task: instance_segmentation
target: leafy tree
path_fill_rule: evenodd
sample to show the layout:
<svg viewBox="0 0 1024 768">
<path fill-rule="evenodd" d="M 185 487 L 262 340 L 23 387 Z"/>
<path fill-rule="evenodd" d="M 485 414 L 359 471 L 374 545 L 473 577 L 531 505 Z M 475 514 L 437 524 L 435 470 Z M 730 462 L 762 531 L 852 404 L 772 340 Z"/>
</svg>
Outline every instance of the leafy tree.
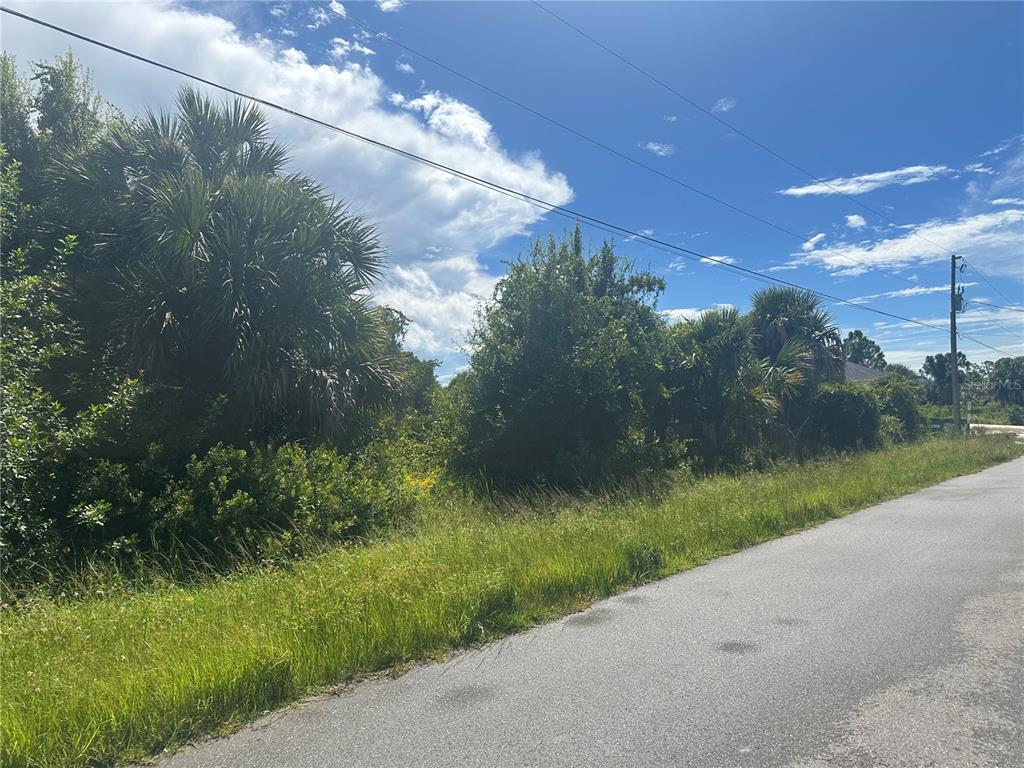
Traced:
<svg viewBox="0 0 1024 768">
<path fill-rule="evenodd" d="M 677 324 L 670 329 L 665 378 L 669 387 L 671 408 L 678 433 L 688 441 L 688 451 L 700 457 L 706 469 L 738 464 L 746 453 L 756 451 L 762 444 L 784 400 L 793 396 L 803 384 L 807 368 L 802 349 L 790 342 L 772 361 L 757 356 L 756 338 L 751 317 L 742 315 L 734 308 L 709 310 L 696 319 Z"/>
<path fill-rule="evenodd" d="M 990 388 L 996 400 L 1002 405 L 1024 405 L 1024 356 L 1016 357 L 1003 357 L 994 362 L 989 378 Z"/>
<path fill-rule="evenodd" d="M 806 348 L 811 368 L 807 383 L 832 382 L 841 381 L 843 377 L 844 355 L 839 333 L 830 314 L 823 309 L 820 297 L 812 292 L 788 287 L 773 287 L 756 292 L 753 297 L 751 314 L 758 341 L 759 356 L 774 361 L 790 342 Z"/>
<path fill-rule="evenodd" d="M 8 253 L 20 247 L 26 248 L 27 255 L 43 260 L 57 249 L 60 240 L 75 229 L 53 227 L 47 212 L 55 202 L 49 173 L 55 161 L 81 153 L 97 139 L 117 114 L 93 89 L 91 74 L 77 62 L 69 52 L 51 62 L 40 61 L 32 64 L 30 78 L 20 77 L 14 57 L 6 53 L 0 56 L 0 112 L 3 116 L 3 140 L 8 152 L 8 160 L 19 163 L 22 209 L 15 229 L 4 230 L 5 248 Z M 43 265 L 30 262 L 25 265 L 31 270 L 41 269 Z"/>
<path fill-rule="evenodd" d="M 2 139 L 6 152 L 5 163 L 18 163 L 22 174 L 34 180 L 38 161 L 38 147 L 32 125 L 33 113 L 33 95 L 28 81 L 19 76 L 15 58 L 7 52 L 0 54 L 0 113 L 3 119 Z"/>
<path fill-rule="evenodd" d="M 848 361 L 879 370 L 885 369 L 886 363 L 884 355 L 879 345 L 859 330 L 852 330 L 843 341 L 843 349 Z"/>
<path fill-rule="evenodd" d="M 919 383 L 922 381 L 922 377 L 907 366 L 902 364 L 887 363 L 885 371 L 888 376 L 896 377 L 902 379 L 912 382 Z"/>
<path fill-rule="evenodd" d="M 362 412 L 385 402 L 398 385 L 392 361 L 393 325 L 386 310 L 374 306 L 369 290 L 383 269 L 381 248 L 373 227 L 326 195 L 309 177 L 283 173 L 288 154 L 270 138 L 264 113 L 239 100 L 221 106 L 189 88 L 179 93 L 177 115 L 155 114 L 112 126 L 87 152 L 59 160 L 55 168 L 56 227 L 78 230 L 82 249 L 71 270 L 76 299 L 71 310 L 82 323 L 93 357 L 128 372 L 139 371 L 144 381 L 177 387 L 207 401 L 227 394 L 229 439 L 314 437 L 336 439 L 350 435 Z"/>
<path fill-rule="evenodd" d="M 927 398 L 929 402 L 947 405 L 952 403 L 951 377 L 952 373 L 951 357 L 950 353 L 939 353 L 939 354 L 927 356 L 923 362 L 922 374 L 928 379 L 927 392 Z M 958 363 L 957 370 L 958 380 L 962 386 L 965 380 L 969 363 L 964 353 L 958 352 L 957 359 Z"/>
<path fill-rule="evenodd" d="M 554 238 L 534 244 L 529 256 L 511 264 L 508 274 L 498 282 L 493 299 L 483 309 L 471 337 L 471 367 L 460 387 L 466 387 L 466 421 L 463 466 L 471 471 L 482 471 L 499 488 L 539 482 L 574 488 L 672 460 L 672 446 L 666 438 L 667 413 L 660 368 L 666 326 L 653 306 L 664 282 L 647 272 L 638 272 L 606 242 L 593 256 L 585 256 L 579 226 L 559 243 Z"/>
<path fill-rule="evenodd" d="M 54 155 L 61 152 L 75 152 L 88 145 L 98 137 L 110 109 L 94 89 L 91 73 L 84 69 L 69 50 L 65 55 L 56 57 L 52 63 L 34 62 L 32 80 L 38 84 L 33 100 L 33 107 L 37 117 L 37 130 L 43 152 Z"/>
</svg>

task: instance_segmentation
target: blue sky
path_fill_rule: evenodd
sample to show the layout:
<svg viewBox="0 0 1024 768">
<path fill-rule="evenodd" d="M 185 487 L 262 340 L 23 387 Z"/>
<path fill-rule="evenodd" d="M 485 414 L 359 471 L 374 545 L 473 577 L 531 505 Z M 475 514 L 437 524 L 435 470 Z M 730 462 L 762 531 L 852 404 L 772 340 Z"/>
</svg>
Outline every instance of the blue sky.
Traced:
<svg viewBox="0 0 1024 768">
<path fill-rule="evenodd" d="M 530 3 L 381 2 L 333 3 L 336 9 L 630 156 L 800 235 L 784 235 L 617 158 L 309 3 L 14 3 L 18 8 L 547 199 L 678 245 L 896 314 L 943 325 L 948 314 L 948 254 L 928 241 L 962 252 L 1005 296 L 967 269 L 967 297 L 1001 305 L 1024 297 L 1024 3 L 551 3 L 550 8 L 696 102 L 879 213 L 884 218 L 814 182 L 638 74 Z M 380 296 L 413 319 L 408 342 L 418 353 L 443 359 L 442 375 L 465 365 L 460 343 L 478 298 L 489 294 L 506 261 L 524 250 L 529 237 L 561 230 L 567 222 L 316 129 L 282 117 L 274 126 L 293 150 L 295 167 L 311 174 L 380 225 L 394 265 Z M 643 243 L 618 240 L 623 251 L 668 280 L 660 307 L 677 319 L 719 303 L 746 308 L 759 283 L 717 266 L 687 262 Z M 94 70 L 97 88 L 126 111 L 171 103 L 176 79 L 74 43 L 70 46 Z M 858 327 L 881 342 L 890 360 L 918 367 L 925 355 L 947 349 L 947 336 L 842 305 L 830 306 L 843 332 Z M 963 331 L 1003 351 L 1024 354 L 1024 313 L 971 305 L 961 319 Z M 69 41 L 5 17 L 2 43 L 24 62 L 67 49 Z M 960 345 L 974 361 L 1001 356 L 965 339 Z M 869 264 L 895 276 L 864 269 L 853 262 Z M 605 233 L 587 232 L 596 245 Z"/>
</svg>

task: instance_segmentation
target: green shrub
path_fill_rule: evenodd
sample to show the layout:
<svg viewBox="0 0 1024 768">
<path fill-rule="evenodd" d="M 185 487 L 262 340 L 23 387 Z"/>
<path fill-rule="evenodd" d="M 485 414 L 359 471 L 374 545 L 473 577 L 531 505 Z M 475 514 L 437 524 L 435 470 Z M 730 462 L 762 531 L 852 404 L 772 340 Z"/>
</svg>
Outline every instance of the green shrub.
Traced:
<svg viewBox="0 0 1024 768">
<path fill-rule="evenodd" d="M 846 384 L 842 385 L 823 385 L 816 393 L 810 404 L 810 415 L 807 427 L 813 447 L 840 450 L 875 447 L 880 443 L 881 415 L 878 399 L 872 392 L 863 386 Z"/>
<path fill-rule="evenodd" d="M 300 548 L 304 542 L 337 542 L 364 535 L 374 528 L 411 513 L 418 498 L 417 485 L 383 463 L 340 455 L 327 447 L 307 449 L 293 442 L 280 447 L 251 446 L 246 449 L 216 445 L 203 457 L 193 457 L 186 465 L 184 478 L 173 480 L 152 503 L 155 537 L 160 542 L 196 543 L 211 551 L 212 556 L 235 555 L 239 551 L 261 558 L 286 554 L 289 547 Z"/>
<path fill-rule="evenodd" d="M 883 416 L 894 417 L 898 420 L 900 427 L 900 439 L 906 441 L 916 439 L 927 431 L 926 421 L 913 386 L 904 379 L 894 376 L 885 376 L 872 383 L 871 390 L 878 399 L 880 411 Z"/>
<path fill-rule="evenodd" d="M 890 415 L 882 415 L 880 419 L 880 425 L 879 432 L 881 445 L 891 445 L 903 442 L 907 439 L 905 436 L 903 425 L 898 417 Z"/>
</svg>

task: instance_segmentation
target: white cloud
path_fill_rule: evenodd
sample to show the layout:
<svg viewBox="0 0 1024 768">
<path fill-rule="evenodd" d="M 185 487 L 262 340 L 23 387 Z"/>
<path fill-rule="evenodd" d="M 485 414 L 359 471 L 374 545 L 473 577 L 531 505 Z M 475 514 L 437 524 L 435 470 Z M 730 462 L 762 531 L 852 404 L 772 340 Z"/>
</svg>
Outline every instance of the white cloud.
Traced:
<svg viewBox="0 0 1024 768">
<path fill-rule="evenodd" d="M 733 305 L 726 303 L 718 303 L 710 307 L 698 308 L 674 308 L 661 310 L 660 313 L 672 324 L 688 320 L 695 320 L 700 318 L 702 314 L 712 309 L 732 309 Z"/>
<path fill-rule="evenodd" d="M 330 22 L 331 18 L 325 10 L 318 6 L 314 6 L 310 11 L 311 22 L 306 27 L 311 30 L 315 30 L 324 26 Z"/>
<path fill-rule="evenodd" d="M 625 238 L 625 242 L 635 241 L 641 238 L 637 236 L 648 237 L 652 237 L 654 234 L 654 230 L 650 228 L 643 228 L 636 231 L 638 235 L 630 235 Z"/>
<path fill-rule="evenodd" d="M 781 190 L 779 194 L 798 197 L 809 195 L 827 195 L 840 194 L 853 195 L 862 194 L 892 185 L 907 186 L 926 182 L 953 174 L 953 169 L 943 165 L 926 166 L 921 165 L 906 167 L 890 171 L 877 172 L 848 177 L 843 177 L 801 186 L 796 186 Z"/>
<path fill-rule="evenodd" d="M 675 115 L 664 115 L 663 118 L 664 121 L 672 123 L 677 122 L 679 118 Z"/>
<path fill-rule="evenodd" d="M 827 236 L 823 233 L 817 233 L 801 245 L 802 251 L 807 252 L 813 251 L 819 243 L 821 243 Z"/>
<path fill-rule="evenodd" d="M 415 70 L 413 66 L 407 62 L 403 61 L 396 61 L 395 66 L 396 70 L 404 74 L 414 74 Z"/>
<path fill-rule="evenodd" d="M 725 113 L 730 111 L 736 107 L 737 103 L 736 99 L 732 97 L 722 97 L 712 106 L 711 111 L 715 113 Z"/>
<path fill-rule="evenodd" d="M 302 52 L 263 38 L 247 38 L 227 19 L 165 0 L 153 3 L 71 3 L 31 8 L 37 15 L 155 59 L 186 67 L 190 71 L 427 157 L 559 205 L 570 202 L 573 191 L 564 176 L 550 170 L 536 152 L 514 157 L 505 151 L 487 120 L 474 108 L 442 94 L 428 94 L 414 107 L 395 108 L 390 104 L 388 86 L 368 67 L 352 63 L 314 64 Z M 525 234 L 544 214 L 536 208 L 288 116 L 270 112 L 272 131 L 291 152 L 290 170 L 310 173 L 330 191 L 377 225 L 393 266 L 379 296 L 410 316 L 409 343 L 416 351 L 442 354 L 457 347 L 454 341 L 465 328 L 473 301 L 488 292 L 495 279 L 478 260 L 477 254 L 513 236 Z M 146 107 L 170 109 L 181 78 L 73 41 L 72 50 L 94 74 L 96 85 L 107 98 L 130 115 Z M 16 19 L 4 19 L 4 47 L 22 64 L 61 53 L 69 43 L 45 30 Z"/>
<path fill-rule="evenodd" d="M 397 12 L 404 4 L 404 0 L 377 0 L 377 4 L 379 9 L 384 12 Z"/>
<path fill-rule="evenodd" d="M 997 198 L 992 200 L 991 203 L 998 206 L 1024 206 L 1024 198 L 1017 198 L 1010 197 L 1006 198 Z"/>
<path fill-rule="evenodd" d="M 283 5 L 277 5 L 271 7 L 269 11 L 270 14 L 278 18 L 282 18 L 286 16 L 288 12 L 287 6 Z"/>
<path fill-rule="evenodd" d="M 982 163 L 972 163 L 964 166 L 965 171 L 987 175 L 992 175 L 997 172 L 993 169 L 986 166 Z"/>
<path fill-rule="evenodd" d="M 445 94 L 436 91 L 426 93 L 412 100 L 399 93 L 393 93 L 388 97 L 392 104 L 407 110 L 421 113 L 426 117 L 427 123 L 434 131 L 455 138 L 469 141 L 482 148 L 487 148 L 498 143 L 493 135 L 491 125 L 476 109 Z"/>
<path fill-rule="evenodd" d="M 735 257 L 720 255 L 722 256 L 704 257 L 700 259 L 700 263 L 709 265 L 718 266 L 725 264 L 733 265 L 738 263 L 738 261 Z"/>
<path fill-rule="evenodd" d="M 354 53 L 366 56 L 375 55 L 375 51 L 358 42 L 346 40 L 346 38 L 336 37 L 331 40 L 330 56 L 334 59 L 339 60 L 345 60 L 350 54 Z"/>
<path fill-rule="evenodd" d="M 330 9 L 335 13 L 343 17 L 347 17 L 347 10 L 344 5 L 336 0 L 331 0 L 329 4 Z"/>
<path fill-rule="evenodd" d="M 1024 210 L 1006 209 L 966 216 L 950 220 L 934 220 L 913 226 L 894 237 L 888 237 L 872 242 L 855 244 L 841 243 L 832 245 L 828 251 L 816 249 L 798 255 L 793 265 L 817 264 L 836 274 L 861 275 L 871 267 L 893 269 L 900 269 L 923 263 L 947 262 L 951 251 L 970 254 L 970 260 L 988 273 L 1019 278 L 1024 277 L 1024 261 L 1019 257 L 1024 250 Z"/>
<path fill-rule="evenodd" d="M 1024 134 L 1010 137 L 991 149 L 981 153 L 981 157 L 990 157 L 997 156 L 1016 146 L 1024 145 Z"/>
<path fill-rule="evenodd" d="M 851 215 L 846 215 L 846 226 L 850 228 L 857 229 L 865 227 L 867 222 L 864 217 L 858 214 L 853 214 Z"/>
<path fill-rule="evenodd" d="M 948 293 L 950 289 L 949 283 L 945 285 L 931 286 L 913 286 L 908 288 L 867 295 L 849 299 L 850 302 L 867 303 L 874 299 L 883 298 L 900 298 L 942 293 Z M 957 284 L 968 288 L 978 284 L 975 282 L 961 282 Z"/>
<path fill-rule="evenodd" d="M 665 143 L 651 141 L 638 144 L 639 147 L 658 156 L 663 157 L 669 156 L 673 154 L 675 150 L 673 145 Z"/>
</svg>

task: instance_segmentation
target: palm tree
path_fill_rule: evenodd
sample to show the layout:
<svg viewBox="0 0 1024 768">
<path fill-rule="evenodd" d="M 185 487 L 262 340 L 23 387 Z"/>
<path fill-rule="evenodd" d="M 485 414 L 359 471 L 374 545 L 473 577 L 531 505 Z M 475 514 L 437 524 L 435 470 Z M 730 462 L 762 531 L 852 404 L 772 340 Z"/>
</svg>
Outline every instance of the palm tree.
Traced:
<svg viewBox="0 0 1024 768">
<path fill-rule="evenodd" d="M 707 310 L 699 318 L 676 325 L 670 330 L 671 348 L 670 376 L 673 408 L 683 436 L 695 442 L 691 450 L 703 457 L 707 469 L 738 460 L 743 450 L 756 448 L 768 436 L 785 400 L 791 397 L 804 383 L 807 366 L 803 348 L 793 343 L 785 344 L 774 360 L 759 358 L 752 318 L 733 308 Z"/>
<path fill-rule="evenodd" d="M 751 315 L 757 338 L 758 355 L 770 361 L 779 361 L 788 344 L 804 347 L 811 366 L 811 375 L 807 378 L 810 384 L 826 381 L 843 381 L 845 358 L 839 332 L 830 314 L 822 308 L 821 298 L 811 291 L 787 287 L 771 287 L 758 292 L 753 295 Z M 787 354 L 792 356 L 796 350 L 791 348 Z"/>
<path fill-rule="evenodd" d="M 93 331 L 91 340 L 147 380 L 175 385 L 208 397 L 226 395 L 231 413 L 246 435 L 340 437 L 360 412 L 384 401 L 395 387 L 391 325 L 384 310 L 374 305 L 369 291 L 383 270 L 382 248 L 373 227 L 328 196 L 308 177 L 283 173 L 287 152 L 270 138 L 266 117 L 259 109 L 240 100 L 220 105 L 192 89 L 179 92 L 176 115 L 150 113 L 135 121 L 117 123 L 84 156 L 63 158 L 56 163 L 55 188 L 61 199 L 57 215 L 80 235 L 82 256 L 71 269 L 81 298 L 77 310 Z"/>
</svg>

